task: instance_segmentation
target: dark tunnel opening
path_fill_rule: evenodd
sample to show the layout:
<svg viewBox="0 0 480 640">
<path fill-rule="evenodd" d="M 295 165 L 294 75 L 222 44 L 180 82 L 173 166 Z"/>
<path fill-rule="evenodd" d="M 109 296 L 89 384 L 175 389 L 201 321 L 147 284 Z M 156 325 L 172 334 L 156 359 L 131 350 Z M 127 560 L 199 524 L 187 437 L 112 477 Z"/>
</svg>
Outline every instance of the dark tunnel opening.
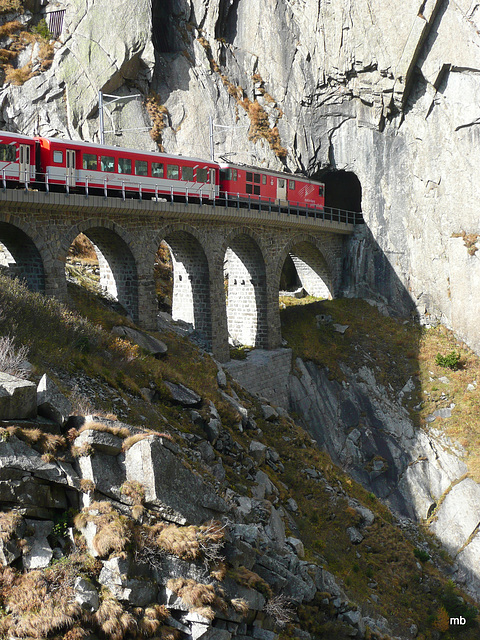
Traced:
<svg viewBox="0 0 480 640">
<path fill-rule="evenodd" d="M 360 182 L 355 173 L 343 170 L 336 171 L 326 171 L 325 173 L 318 175 L 318 179 L 325 183 L 325 206 L 338 209 L 345 209 L 350 211 L 361 212 L 362 191 Z"/>
<path fill-rule="evenodd" d="M 172 0 L 153 0 L 152 7 L 152 39 L 155 50 L 159 53 L 173 53 L 177 51 L 175 32 L 172 19 L 173 13 Z"/>
</svg>

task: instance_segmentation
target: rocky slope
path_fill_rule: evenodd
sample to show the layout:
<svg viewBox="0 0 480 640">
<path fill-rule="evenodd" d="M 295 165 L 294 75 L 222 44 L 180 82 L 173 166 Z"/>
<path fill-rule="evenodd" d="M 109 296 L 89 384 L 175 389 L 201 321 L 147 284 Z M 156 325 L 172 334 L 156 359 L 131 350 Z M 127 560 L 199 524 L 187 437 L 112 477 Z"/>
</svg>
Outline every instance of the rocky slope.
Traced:
<svg viewBox="0 0 480 640">
<path fill-rule="evenodd" d="M 436 0 L 410 0 L 399 7 L 376 0 L 334 3 L 300 0 L 177 0 L 111 4 L 108 0 L 65 0 L 60 7 L 51 2 L 47 8 L 65 8 L 65 20 L 51 68 L 44 71 L 34 42 L 11 64 L 23 67 L 29 64 L 34 75 L 21 86 L 6 83 L 0 93 L 2 127 L 21 132 L 98 140 L 97 90 L 123 95 L 144 94 L 144 100 L 133 100 L 109 109 L 108 128 L 155 127 L 155 137 L 168 151 L 205 157 L 208 153 L 208 116 L 228 129 L 215 128 L 216 157 L 226 153 L 235 161 L 299 170 L 325 179 L 332 205 L 356 207 L 361 197 L 366 226 L 351 243 L 343 291 L 378 298 L 400 311 L 414 310 L 429 323 L 441 321 L 461 335 L 474 349 L 479 350 L 478 298 L 473 294 L 480 275 L 476 246 L 478 226 L 475 183 L 470 177 L 478 165 L 479 20 L 480 13 L 476 2 Z M 155 146 L 147 131 L 106 136 L 109 143 L 151 148 Z M 26 12 L 20 17 L 23 23 L 32 23 L 32 15 Z M 19 17 L 9 12 L 2 19 L 11 22 Z M 1 43 L 8 48 L 12 36 L 6 34 Z M 151 98 L 147 112 L 145 100 Z"/>
<path fill-rule="evenodd" d="M 18 318 L 17 306 L 29 309 L 37 331 L 28 328 L 33 364 L 24 380 L 1 374 L 0 493 L 2 508 L 0 515 L 0 630 L 6 638 L 126 639 L 141 638 L 276 640 L 280 638 L 398 638 L 438 638 L 446 617 L 459 610 L 470 622 L 458 632 L 465 640 L 478 634 L 473 610 L 436 569 L 449 570 L 440 553 L 415 527 L 400 527 L 384 505 L 339 471 L 286 412 L 245 393 L 201 351 L 173 333 L 173 324 L 161 334 L 162 342 L 146 336 L 127 323 L 108 333 L 106 328 L 126 319 L 96 307 L 89 296 L 87 305 L 95 326 L 54 303 L 2 278 L 0 292 L 2 333 Z M 103 407 L 103 415 L 86 416 L 88 406 Z M 121 420 L 104 412 L 117 405 Z M 119 337 L 119 328 L 143 349 Z M 181 383 L 183 369 L 189 373 L 190 387 Z M 24 323 L 16 324 L 18 340 L 23 339 Z M 60 344 L 66 364 L 58 365 Z"/>
</svg>

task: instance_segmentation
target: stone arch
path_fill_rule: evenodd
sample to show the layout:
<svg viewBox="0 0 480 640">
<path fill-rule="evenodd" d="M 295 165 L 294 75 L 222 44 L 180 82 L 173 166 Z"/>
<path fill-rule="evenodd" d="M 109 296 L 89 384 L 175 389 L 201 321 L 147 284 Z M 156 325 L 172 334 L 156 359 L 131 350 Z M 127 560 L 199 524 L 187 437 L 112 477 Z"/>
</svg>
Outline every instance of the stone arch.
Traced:
<svg viewBox="0 0 480 640">
<path fill-rule="evenodd" d="M 232 339 L 242 344 L 265 348 L 269 347 L 268 316 L 267 281 L 265 254 L 261 241 L 254 232 L 247 228 L 238 228 L 225 239 L 224 246 L 224 273 L 228 280 L 227 313 L 228 332 Z"/>
<path fill-rule="evenodd" d="M 296 269 L 301 285 L 308 294 L 316 297 L 331 298 L 335 295 L 336 283 L 336 272 L 340 270 L 340 265 L 335 265 L 331 250 L 322 240 L 306 234 L 300 234 L 291 239 L 283 249 L 277 264 L 277 279 L 278 291 L 280 287 L 280 279 L 285 262 L 290 255 Z"/>
<path fill-rule="evenodd" d="M 22 279 L 30 290 L 44 293 L 48 290 L 45 266 L 51 265 L 50 256 L 45 255 L 44 243 L 30 227 L 11 215 L 7 221 L 0 220 L 0 269 L 9 275 Z"/>
<path fill-rule="evenodd" d="M 134 245 L 128 233 L 111 221 L 99 219 L 90 219 L 77 225 L 68 232 L 64 252 L 65 257 L 72 242 L 79 233 L 85 234 L 92 244 L 97 255 L 100 273 L 100 285 L 103 290 L 122 305 L 135 322 L 139 322 L 138 278 L 137 261 L 130 247 Z"/>
<path fill-rule="evenodd" d="M 212 341 L 211 286 L 211 271 L 207 251 L 205 251 L 203 238 L 194 227 L 184 224 L 173 224 L 166 227 L 157 235 L 155 253 L 162 240 L 167 244 L 172 258 L 173 270 L 172 316 L 174 320 L 182 320 L 191 324 L 199 334 L 206 348 L 210 349 Z"/>
</svg>

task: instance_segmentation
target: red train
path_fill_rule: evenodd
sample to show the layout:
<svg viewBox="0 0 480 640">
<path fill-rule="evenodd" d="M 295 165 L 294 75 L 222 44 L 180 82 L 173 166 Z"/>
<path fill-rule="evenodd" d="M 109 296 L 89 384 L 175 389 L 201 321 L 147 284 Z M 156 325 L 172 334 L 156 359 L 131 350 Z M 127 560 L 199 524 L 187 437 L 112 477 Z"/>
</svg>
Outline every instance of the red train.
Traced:
<svg viewBox="0 0 480 640">
<path fill-rule="evenodd" d="M 305 177 L 229 163 L 218 163 L 195 158 L 97 145 L 88 142 L 32 137 L 6 132 L 0 132 L 0 179 L 5 187 L 14 184 L 49 189 L 63 189 L 88 193 L 101 191 L 107 195 L 158 197 L 206 202 L 235 201 L 243 206 L 266 204 L 324 211 L 324 185 Z"/>
</svg>

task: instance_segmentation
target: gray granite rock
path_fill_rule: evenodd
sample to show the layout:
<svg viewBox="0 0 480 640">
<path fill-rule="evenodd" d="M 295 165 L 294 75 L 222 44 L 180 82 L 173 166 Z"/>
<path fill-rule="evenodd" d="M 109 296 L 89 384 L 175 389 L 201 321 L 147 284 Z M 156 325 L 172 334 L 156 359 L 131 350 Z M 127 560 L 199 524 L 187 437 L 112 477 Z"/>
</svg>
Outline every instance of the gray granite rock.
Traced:
<svg viewBox="0 0 480 640">
<path fill-rule="evenodd" d="M 39 414 L 52 420 L 62 426 L 72 412 L 72 406 L 70 402 L 60 390 L 56 384 L 44 373 L 37 387 L 37 409 Z"/>
<path fill-rule="evenodd" d="M 29 381 L 0 372 L 0 420 L 23 419 L 34 418 L 37 414 L 37 398 L 36 385 Z"/>
<path fill-rule="evenodd" d="M 145 488 L 145 501 L 160 511 L 165 518 L 181 524 L 190 523 L 200 524 L 227 511 L 227 504 L 196 475 L 184 466 L 182 462 L 163 444 L 162 437 L 151 436 L 134 444 L 125 454 L 126 479 L 140 482 Z"/>
</svg>

